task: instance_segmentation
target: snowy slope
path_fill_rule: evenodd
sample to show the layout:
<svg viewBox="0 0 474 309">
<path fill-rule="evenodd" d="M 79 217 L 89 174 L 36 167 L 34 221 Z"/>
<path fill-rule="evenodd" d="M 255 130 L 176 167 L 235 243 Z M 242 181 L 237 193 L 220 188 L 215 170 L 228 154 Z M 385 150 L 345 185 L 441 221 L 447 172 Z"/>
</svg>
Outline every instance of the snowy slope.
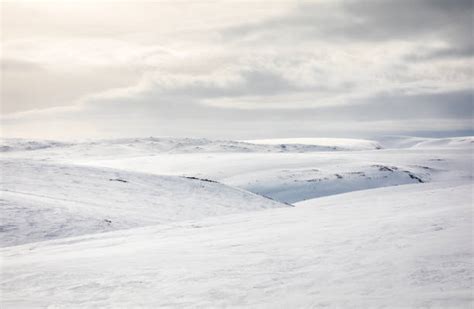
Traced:
<svg viewBox="0 0 474 309">
<path fill-rule="evenodd" d="M 428 168 L 416 167 L 410 167 L 406 168 L 394 166 L 388 166 L 375 164 L 370 165 L 350 164 L 352 165 L 340 166 L 332 169 L 326 165 L 319 169 L 315 168 L 265 170 L 226 178 L 224 182 L 231 185 L 241 187 L 252 192 L 267 196 L 282 202 L 292 203 L 314 198 L 348 192 L 367 189 L 405 184 L 426 182 L 430 180 L 430 174 Z"/>
<path fill-rule="evenodd" d="M 434 149 L 391 149 L 364 151 L 313 152 L 309 153 L 216 153 L 162 154 L 154 156 L 141 156 L 128 158 L 106 159 L 83 159 L 75 162 L 87 165 L 102 166 L 158 174 L 194 176 L 216 180 L 223 183 L 268 196 L 284 202 L 294 202 L 321 196 L 379 187 L 412 183 L 417 183 L 420 179 L 425 182 L 466 179 L 472 179 L 472 148 L 440 148 Z"/>
<path fill-rule="evenodd" d="M 10 247 L 2 249 L 3 265 L 1 286 L 3 308 L 34 307 L 94 307 L 98 308 L 169 307 L 336 308 L 468 308 L 473 305 L 472 184 L 436 183 L 410 185 L 356 192 L 308 201 L 294 207 L 217 217 L 163 227 L 158 226 Z"/>
<path fill-rule="evenodd" d="M 1 191 L 0 236 L 2 308 L 73 307 L 120 308 L 153 307 L 363 308 L 467 308 L 473 305 L 473 254 L 472 163 L 473 145 L 471 137 L 440 139 L 392 137 L 379 141 L 327 139 L 260 141 L 256 144 L 242 142 L 163 138 L 103 140 L 74 143 L 47 141 L 9 140 L 0 147 Z M 297 202 L 293 208 L 243 190 L 273 197 L 280 201 Z"/>
<path fill-rule="evenodd" d="M 172 222 L 182 220 L 196 219 L 212 216 L 287 206 L 254 194 L 217 183 L 202 180 L 171 176 L 159 176 L 108 169 L 20 160 L 16 159 L 0 160 L 0 169 L 2 173 L 0 186 L 1 190 L 0 245 L 6 246 L 57 238 Z"/>
</svg>

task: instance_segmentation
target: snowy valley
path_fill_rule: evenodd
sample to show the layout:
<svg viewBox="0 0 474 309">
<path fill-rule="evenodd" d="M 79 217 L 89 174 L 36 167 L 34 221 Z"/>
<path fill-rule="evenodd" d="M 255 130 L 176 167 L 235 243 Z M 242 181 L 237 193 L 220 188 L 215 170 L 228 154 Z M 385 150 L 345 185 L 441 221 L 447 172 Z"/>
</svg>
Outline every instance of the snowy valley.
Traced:
<svg viewBox="0 0 474 309">
<path fill-rule="evenodd" d="M 165 307 L 338 308 L 467 308 L 473 305 L 473 171 L 472 162 L 474 137 L 436 139 L 390 136 L 379 140 L 307 138 L 234 141 L 182 138 L 143 138 L 64 142 L 41 140 L 3 139 L 1 145 L 1 224 L 0 228 L 2 308 L 67 308 L 82 307 L 105 308 Z"/>
</svg>

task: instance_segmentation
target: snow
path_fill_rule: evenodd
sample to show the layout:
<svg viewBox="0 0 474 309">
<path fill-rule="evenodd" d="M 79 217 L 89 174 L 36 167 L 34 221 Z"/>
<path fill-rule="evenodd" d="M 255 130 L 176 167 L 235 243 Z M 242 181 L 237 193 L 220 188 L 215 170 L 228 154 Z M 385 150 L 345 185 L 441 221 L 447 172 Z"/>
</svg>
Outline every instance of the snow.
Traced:
<svg viewBox="0 0 474 309">
<path fill-rule="evenodd" d="M 381 145 L 388 148 L 437 148 L 444 147 L 442 148 L 451 147 L 449 148 L 455 147 L 468 148 L 473 146 L 474 142 L 474 137 L 470 136 L 462 137 L 438 138 L 422 138 L 418 137 L 396 136 L 386 136 L 381 139 Z"/>
<path fill-rule="evenodd" d="M 270 139 L 250 140 L 244 141 L 249 143 L 269 145 L 284 144 L 314 145 L 321 146 L 334 147 L 347 150 L 367 150 L 380 149 L 381 145 L 377 141 L 362 139 L 336 138 L 286 138 L 284 139 Z"/>
<path fill-rule="evenodd" d="M 258 212 L 224 216 L 166 226 L 158 226 L 50 241 L 2 249 L 3 263 L 2 287 L 3 308 L 24 307 L 148 307 L 238 307 L 293 308 L 297 307 L 362 308 L 468 308 L 473 304 L 472 291 L 473 266 L 471 185 L 418 184 L 356 192 L 308 201 L 291 208 L 281 208 Z"/>
<path fill-rule="evenodd" d="M 217 183 L 202 180 L 171 176 L 160 176 L 109 169 L 102 169 L 79 166 L 10 159 L 0 161 L 0 165 L 3 175 L 1 180 L 2 202 L 0 246 L 14 245 L 51 239 L 151 225 L 162 224 L 175 221 L 203 218 L 204 217 L 288 206 L 251 193 Z"/>
<path fill-rule="evenodd" d="M 162 175 L 184 175 L 212 179 L 228 185 L 245 189 L 257 194 L 265 195 L 283 202 L 291 203 L 322 196 L 378 187 L 415 183 L 419 182 L 416 177 L 425 182 L 438 181 L 449 179 L 470 179 L 473 170 L 469 167 L 472 155 L 471 148 L 441 148 L 434 151 L 430 149 L 416 148 L 414 149 L 391 149 L 364 151 L 313 152 L 305 153 L 210 153 L 164 154 L 112 159 L 93 158 L 76 161 L 81 164 L 118 168 Z"/>
<path fill-rule="evenodd" d="M 339 147 L 330 143 L 322 144 L 309 144 L 299 143 L 279 144 L 275 145 L 266 143 L 262 144 L 249 143 L 229 140 L 212 140 L 201 138 L 177 138 L 161 137 L 159 138 L 152 137 L 148 138 L 129 138 L 87 141 L 82 141 L 67 143 L 44 140 L 10 139 L 0 139 L 0 152 L 7 152 L 22 156 L 22 152 L 26 150 L 36 150 L 33 155 L 31 152 L 23 153 L 30 157 L 32 156 L 46 158 L 61 155 L 74 158 L 91 157 L 124 157 L 141 155 L 143 156 L 152 155 L 160 153 L 170 153 L 174 154 L 181 153 L 247 153 L 251 152 L 266 153 L 270 152 L 281 153 L 327 151 L 347 150 L 349 147 Z"/>
<path fill-rule="evenodd" d="M 8 152 L 13 151 L 11 152 L 22 151 L 30 151 L 50 148 L 61 147 L 69 146 L 69 144 L 61 142 L 48 140 L 37 140 L 19 139 L 11 138 L 9 139 L 2 139 L 0 145 L 0 152 Z"/>
<path fill-rule="evenodd" d="M 12 139 L 1 142 L 0 214 L 1 308 L 138 308 L 174 307 L 329 308 L 468 308 L 474 305 L 473 285 L 474 267 L 472 159 L 473 137 L 446 138 L 440 139 L 392 136 L 375 141 L 347 139 L 281 139 L 240 142 L 177 138 L 151 138 L 64 142 Z"/>
</svg>

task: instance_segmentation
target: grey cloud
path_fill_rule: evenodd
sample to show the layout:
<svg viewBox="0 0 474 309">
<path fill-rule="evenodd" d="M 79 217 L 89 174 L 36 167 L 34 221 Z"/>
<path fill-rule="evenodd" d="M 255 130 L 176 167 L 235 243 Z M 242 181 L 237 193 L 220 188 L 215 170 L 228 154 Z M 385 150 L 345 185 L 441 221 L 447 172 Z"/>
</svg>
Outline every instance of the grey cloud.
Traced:
<svg viewBox="0 0 474 309">
<path fill-rule="evenodd" d="M 183 85 L 177 85 L 173 88 L 164 90 L 166 94 L 184 95 L 196 98 L 205 98 L 225 96 L 237 96 L 255 94 L 268 95 L 282 93 L 299 89 L 299 87 L 295 85 L 280 75 L 276 73 L 261 69 L 253 69 L 251 70 L 245 70 L 236 73 L 237 81 L 230 82 L 227 84 L 221 84 L 216 81 L 198 79 L 190 83 Z M 160 88 L 159 83 L 156 87 Z"/>
<path fill-rule="evenodd" d="M 472 36 L 472 1 L 458 0 L 453 1 L 435 0 L 386 0 L 382 1 L 368 0 L 362 1 L 351 1 L 342 7 L 351 15 L 360 19 L 359 24 L 353 24 L 344 32 L 349 35 L 352 33 L 360 37 L 364 37 L 369 39 L 384 40 L 394 38 L 412 38 L 422 34 L 434 35 L 438 32 L 443 35 L 461 36 L 465 40 L 468 36 Z"/>
<path fill-rule="evenodd" d="M 393 120 L 391 121 L 406 119 L 440 119 L 444 118 L 461 119 L 471 119 L 473 116 L 474 105 L 473 96 L 473 90 L 469 89 L 465 90 L 432 94 L 403 95 L 398 93 L 383 93 L 375 95 L 361 102 L 353 102 L 357 104 L 347 106 L 335 107 L 332 111 L 328 109 L 324 114 L 328 115 L 337 111 L 338 117 L 355 120 Z M 432 125 L 436 128 L 436 123 Z"/>
<path fill-rule="evenodd" d="M 379 94 L 355 105 L 337 106 L 319 108 L 280 110 L 276 109 L 254 110 L 241 110 L 211 107 L 199 104 L 198 100 L 181 94 L 166 95 L 152 91 L 131 97 L 100 98 L 92 99 L 78 110 L 66 110 L 37 116 L 34 114 L 15 120 L 2 121 L 6 128 L 22 121 L 30 125 L 41 123 L 45 125 L 61 121 L 72 128 L 77 125 L 88 131 L 96 132 L 104 136 L 109 133 L 118 136 L 164 135 L 183 136 L 203 136 L 217 138 L 233 138 L 244 139 L 251 138 L 305 136 L 370 136 L 386 134 L 409 134 L 413 132 L 420 134 L 442 135 L 451 132 L 473 132 L 472 119 L 472 89 L 467 89 L 463 91 L 442 93 L 437 95 L 427 94 L 404 96 L 397 94 Z"/>
<path fill-rule="evenodd" d="M 405 56 L 404 59 L 409 62 L 426 61 L 434 60 L 453 59 L 464 59 L 474 57 L 474 44 L 465 44 L 467 45 L 457 47 L 437 48 L 426 49 L 422 51 L 412 53 Z"/>
<path fill-rule="evenodd" d="M 329 3 L 304 3 L 295 8 L 291 14 L 263 21 L 236 26 L 224 30 L 223 37 L 229 37 L 235 40 L 247 40 L 251 42 L 258 41 L 263 44 L 281 40 L 291 42 L 295 42 L 303 37 L 315 40 L 350 42 L 356 41 L 363 42 L 379 42 L 395 40 L 411 40 L 420 44 L 420 40 L 439 39 L 446 40 L 453 47 L 464 49 L 472 47 L 473 35 L 473 2 L 469 0 L 457 0 L 453 1 L 433 0 L 364 0 L 360 1 L 333 2 Z"/>
<path fill-rule="evenodd" d="M 194 100 L 223 97 L 263 96 L 273 96 L 281 94 L 293 93 L 297 93 L 301 91 L 310 91 L 333 92 L 345 90 L 349 90 L 352 86 L 348 83 L 336 84 L 332 84 L 322 78 L 319 83 L 309 83 L 303 84 L 301 80 L 293 79 L 285 75 L 284 70 L 280 69 L 278 71 L 266 68 L 245 68 L 241 70 L 237 70 L 232 73 L 233 78 L 229 81 L 224 83 L 218 80 L 219 76 L 213 78 L 191 79 L 191 81 L 183 82 L 177 81 L 170 86 L 165 85 L 158 79 L 153 86 L 148 91 L 156 93 L 165 96 L 170 96 L 187 97 Z M 314 74 L 322 76 L 323 73 L 314 69 Z M 297 65 L 304 65 L 304 63 L 298 63 Z"/>
<path fill-rule="evenodd" d="M 247 110 L 219 108 L 199 104 L 199 100 L 185 95 L 165 95 L 154 92 L 149 92 L 138 97 L 128 98 L 113 98 L 97 101 L 93 100 L 87 104 L 86 110 L 69 116 L 73 119 L 81 115 L 85 118 L 98 117 L 98 121 L 106 113 L 106 118 L 119 118 L 125 114 L 129 117 L 136 117 L 151 121 L 180 124 L 189 127 L 197 127 L 204 124 L 213 126 L 216 131 L 220 128 L 225 131 L 225 122 L 241 122 L 247 126 L 255 126 L 263 120 L 270 122 L 276 125 L 293 122 L 318 123 L 330 122 L 339 123 L 358 121 L 362 122 L 393 121 L 393 131 L 402 130 L 399 124 L 401 120 L 415 121 L 425 119 L 456 119 L 469 122 L 473 116 L 474 105 L 472 88 L 466 90 L 433 94 L 402 95 L 397 93 L 380 93 L 355 104 L 338 106 L 327 106 L 318 108 L 282 109 Z M 431 125 L 431 129 L 436 131 L 438 123 L 434 120 Z"/>
</svg>

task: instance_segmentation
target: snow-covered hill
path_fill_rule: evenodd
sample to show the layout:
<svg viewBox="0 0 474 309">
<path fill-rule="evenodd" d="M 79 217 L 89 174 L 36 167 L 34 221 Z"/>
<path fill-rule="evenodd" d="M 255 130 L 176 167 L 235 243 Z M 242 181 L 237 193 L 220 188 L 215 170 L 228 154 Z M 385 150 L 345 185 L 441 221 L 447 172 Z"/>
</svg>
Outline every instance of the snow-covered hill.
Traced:
<svg viewBox="0 0 474 309">
<path fill-rule="evenodd" d="M 0 139 L 0 152 L 21 156 L 21 152 L 27 151 L 26 155 L 45 158 L 65 156 L 78 158 L 89 157 L 101 158 L 108 157 L 123 157 L 153 155 L 165 153 L 251 153 L 293 153 L 349 150 L 376 149 L 380 147 L 376 142 L 360 140 L 319 139 L 316 143 L 288 139 L 279 143 L 272 143 L 264 142 L 260 143 L 225 140 L 212 140 L 201 138 L 151 138 L 129 138 L 72 142 L 68 143 L 45 140 L 11 139 Z"/>
<path fill-rule="evenodd" d="M 205 139 L 186 139 L 160 138 L 103 140 L 69 144 L 50 142 L 51 146 L 32 151 L 11 151 L 2 153 L 4 157 L 17 158 L 30 158 L 72 164 L 78 164 L 162 175 L 189 176 L 209 179 L 273 198 L 279 201 L 291 203 L 322 196 L 379 187 L 454 179 L 470 179 L 472 175 L 471 159 L 473 146 L 472 137 L 434 139 L 407 137 L 386 137 L 380 143 L 368 140 L 323 138 L 307 139 L 281 139 L 253 141 L 262 144 L 256 144 L 228 141 L 213 141 Z M 34 144 L 46 145 L 46 142 L 30 142 Z M 338 151 L 326 151 L 335 147 Z M 382 143 L 386 149 L 379 149 Z"/>
<path fill-rule="evenodd" d="M 2 176 L 0 183 L 2 195 L 0 220 L 1 224 L 0 245 L 5 246 L 40 241 L 50 239 L 167 223 L 182 220 L 196 219 L 213 216 L 287 206 L 257 195 L 221 184 L 204 180 L 170 176 L 159 176 L 118 170 L 10 159 L 0 161 Z"/>
<path fill-rule="evenodd" d="M 459 137 L 439 138 L 422 138 L 418 137 L 396 136 L 386 136 L 381 138 L 380 144 L 387 148 L 465 148 L 474 147 L 474 137 L 472 136 Z"/>
<path fill-rule="evenodd" d="M 233 186 L 271 197 L 284 202 L 295 202 L 316 197 L 378 187 L 424 182 L 441 181 L 456 179 L 472 180 L 472 147 L 448 148 L 436 148 L 390 149 L 363 151 L 314 152 L 304 153 L 216 153 L 162 154 L 154 156 L 142 156 L 123 158 L 84 159 L 76 162 L 87 165 L 102 166 L 156 174 L 183 175 L 212 179 Z"/>
<path fill-rule="evenodd" d="M 161 307 L 177 308 L 188 307 L 202 308 L 217 307 L 287 308 L 467 308 L 473 305 L 472 289 L 473 267 L 471 184 L 443 186 L 439 183 L 410 185 L 356 192 L 308 201 L 294 207 L 218 217 L 167 226 L 158 226 L 2 248 L 3 266 L 1 287 L 3 308 L 60 307 L 156 308 Z"/>
<path fill-rule="evenodd" d="M 0 253 L 2 260 L 0 287 L 2 308 L 80 308 L 231 307 L 284 308 L 468 308 L 473 305 L 473 193 L 472 137 L 437 139 L 402 137 L 388 137 L 379 141 L 332 139 L 293 139 L 245 142 L 163 138 L 107 140 L 65 143 L 52 141 L 8 140 L 1 147 Z M 294 208 L 281 202 L 292 202 Z"/>
<path fill-rule="evenodd" d="M 334 147 L 338 149 L 345 150 L 369 150 L 380 149 L 383 147 L 376 141 L 372 140 L 360 139 L 338 138 L 288 138 L 284 139 L 272 139 L 250 140 L 245 141 L 249 143 L 267 145 L 310 145 L 314 145 L 330 147 Z"/>
</svg>

